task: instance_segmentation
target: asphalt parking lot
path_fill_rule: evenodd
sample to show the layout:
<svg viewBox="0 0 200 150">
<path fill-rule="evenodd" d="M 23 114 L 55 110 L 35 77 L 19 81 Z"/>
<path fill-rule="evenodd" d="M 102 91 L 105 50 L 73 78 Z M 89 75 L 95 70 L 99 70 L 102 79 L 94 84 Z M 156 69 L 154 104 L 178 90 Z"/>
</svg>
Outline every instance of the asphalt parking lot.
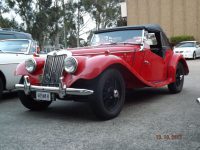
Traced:
<svg viewBox="0 0 200 150">
<path fill-rule="evenodd" d="M 117 118 L 107 121 L 98 121 L 95 117 L 87 104 L 83 103 L 59 101 L 54 102 L 46 111 L 37 112 L 29 111 L 20 104 L 16 94 L 5 94 L 3 100 L 0 100 L 0 150 L 41 150 L 50 149 L 67 150 L 75 149 L 74 150 L 84 149 L 91 150 L 101 149 L 136 150 L 200 150 L 200 104 L 196 103 L 196 98 L 200 96 L 200 59 L 196 60 L 187 60 L 190 70 L 190 74 L 185 79 L 184 88 L 182 92 L 174 95 L 169 93 L 166 87 L 158 89 L 147 88 L 135 91 L 127 96 L 125 105 L 121 113 Z"/>
</svg>

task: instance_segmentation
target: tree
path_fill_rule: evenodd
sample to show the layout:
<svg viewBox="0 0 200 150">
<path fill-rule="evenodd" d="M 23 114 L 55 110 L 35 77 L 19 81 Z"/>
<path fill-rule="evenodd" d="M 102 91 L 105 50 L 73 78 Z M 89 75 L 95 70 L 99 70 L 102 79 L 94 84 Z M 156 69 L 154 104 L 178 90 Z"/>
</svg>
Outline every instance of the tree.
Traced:
<svg viewBox="0 0 200 150">
<path fill-rule="evenodd" d="M 57 24 L 58 26 L 58 21 L 61 17 L 60 13 L 60 9 L 57 3 L 58 0 L 55 1 L 54 6 L 52 0 L 38 0 L 34 1 L 24 0 L 6 0 L 7 5 L 8 3 L 9 8 L 13 10 L 20 15 L 26 26 L 26 31 L 32 34 L 33 38 L 39 41 L 39 46 L 42 48 L 44 44 L 44 40 L 46 36 L 51 36 L 51 39 L 54 38 L 53 43 L 57 43 L 55 42 L 56 36 L 55 36 L 59 31 Z"/>
<path fill-rule="evenodd" d="M 117 24 L 117 20 L 119 19 L 120 15 L 120 13 L 119 0 L 108 0 L 110 1 L 104 0 L 97 0 L 93 1 L 89 0 L 82 0 L 82 2 L 86 11 L 90 13 L 91 17 L 95 20 L 96 24 L 96 29 L 104 28 L 113 26 Z"/>
<path fill-rule="evenodd" d="M 6 18 L 3 18 L 1 15 L 0 18 L 0 28 L 7 28 L 16 29 L 23 30 L 23 29 L 14 19 L 10 20 Z"/>
<path fill-rule="evenodd" d="M 5 8 L 10 8 L 8 9 L 13 10 L 18 14 L 19 14 L 23 21 L 24 25 L 25 31 L 31 33 L 34 39 L 35 39 L 39 42 L 39 46 L 42 48 L 46 41 L 58 47 L 59 42 L 60 43 L 68 47 L 74 47 L 79 46 L 80 40 L 83 41 L 80 37 L 81 34 L 90 31 L 85 31 L 85 27 L 91 22 L 88 21 L 84 22 L 84 15 L 88 13 L 96 23 L 96 29 L 108 27 L 116 25 L 119 15 L 120 17 L 118 0 L 108 0 L 110 1 L 104 0 L 68 0 L 65 4 L 64 0 L 5 0 L 8 7 L 2 7 L 2 3 L 0 1 L 0 17 L 2 12 L 6 10 Z M 13 18 L 13 23 L 15 21 Z"/>
<path fill-rule="evenodd" d="M 16 13 L 20 15 L 22 19 L 26 24 L 26 31 L 30 33 L 32 28 L 35 15 L 35 12 L 33 8 L 32 9 L 33 5 L 33 2 L 29 0 L 7 0 L 5 1 L 7 5 L 8 5 L 10 9 L 13 9 Z"/>
<path fill-rule="evenodd" d="M 2 18 L 2 14 L 9 11 L 8 5 L 7 7 L 5 3 L 4 5 L 1 0 L 0 3 L 0 15 Z"/>
<path fill-rule="evenodd" d="M 9 10 L 9 9 L 7 5 L 3 3 L 2 2 L 1 0 L 0 3 L 0 28 L 9 28 L 18 29 L 22 29 L 18 23 L 13 19 L 11 20 L 3 17 L 2 14 L 10 11 Z"/>
<path fill-rule="evenodd" d="M 71 0 L 66 3 L 63 2 L 63 18 L 64 22 L 63 26 L 64 34 L 62 34 L 62 35 L 65 40 L 67 47 L 75 47 L 79 46 L 77 41 L 79 41 L 79 32 L 77 23 L 77 10 L 79 6 L 80 5 L 72 0 Z M 79 16 L 80 21 L 80 25 L 83 22 L 81 18 L 81 16 Z"/>
</svg>

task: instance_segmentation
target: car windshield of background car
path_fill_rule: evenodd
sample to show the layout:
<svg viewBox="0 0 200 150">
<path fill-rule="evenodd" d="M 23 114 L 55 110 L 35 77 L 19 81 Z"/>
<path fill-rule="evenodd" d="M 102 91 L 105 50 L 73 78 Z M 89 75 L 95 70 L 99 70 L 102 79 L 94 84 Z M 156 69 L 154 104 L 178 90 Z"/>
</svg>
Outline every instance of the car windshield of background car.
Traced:
<svg viewBox="0 0 200 150">
<path fill-rule="evenodd" d="M 176 46 L 177 47 L 195 47 L 195 44 L 193 42 L 189 42 L 187 43 L 181 43 Z"/>
<path fill-rule="evenodd" d="M 0 41 L 0 49 L 2 52 L 15 53 L 26 53 L 28 49 L 29 45 L 29 41 L 27 40 L 2 40 L 4 41 Z"/>
<path fill-rule="evenodd" d="M 38 53 L 37 50 L 39 47 L 38 45 L 37 47 L 37 42 L 36 41 L 32 41 L 31 44 L 29 53 L 31 54 Z"/>
<path fill-rule="evenodd" d="M 91 46 L 101 45 L 108 44 L 128 43 L 133 44 L 141 44 L 142 42 L 142 30 L 125 30 L 121 31 L 113 31 L 98 33 L 94 34 L 92 39 L 91 42 Z"/>
</svg>

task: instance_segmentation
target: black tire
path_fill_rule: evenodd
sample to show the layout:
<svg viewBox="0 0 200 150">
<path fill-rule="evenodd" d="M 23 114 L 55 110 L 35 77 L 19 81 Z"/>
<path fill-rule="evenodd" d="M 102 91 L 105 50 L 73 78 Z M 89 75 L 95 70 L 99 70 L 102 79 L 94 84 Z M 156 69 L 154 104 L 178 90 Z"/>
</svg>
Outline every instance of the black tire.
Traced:
<svg viewBox="0 0 200 150">
<path fill-rule="evenodd" d="M 196 52 L 194 52 L 193 55 L 193 60 L 197 59 L 196 58 Z"/>
<path fill-rule="evenodd" d="M 93 110 L 97 117 L 103 120 L 107 120 L 115 117 L 118 116 L 122 109 L 125 99 L 125 84 L 122 76 L 120 72 L 114 69 L 109 69 L 104 72 L 95 80 L 94 86 L 94 93 L 92 97 L 91 98 L 91 105 Z"/>
<path fill-rule="evenodd" d="M 47 108 L 52 102 L 53 101 L 37 101 L 33 99 L 30 95 L 26 95 L 24 92 L 25 91 L 18 91 L 18 95 L 20 100 L 23 105 L 24 106 L 29 109 L 32 110 L 43 110 Z M 23 83 L 23 79 L 21 79 L 20 82 L 21 85 Z"/>
<path fill-rule="evenodd" d="M 181 92 L 183 87 L 184 81 L 184 69 L 182 63 L 178 63 L 176 71 L 176 81 L 175 82 L 168 85 L 168 88 L 171 93 L 177 93 Z"/>
<path fill-rule="evenodd" d="M 3 82 L 1 78 L 0 79 L 0 99 L 2 99 L 3 89 Z"/>
</svg>

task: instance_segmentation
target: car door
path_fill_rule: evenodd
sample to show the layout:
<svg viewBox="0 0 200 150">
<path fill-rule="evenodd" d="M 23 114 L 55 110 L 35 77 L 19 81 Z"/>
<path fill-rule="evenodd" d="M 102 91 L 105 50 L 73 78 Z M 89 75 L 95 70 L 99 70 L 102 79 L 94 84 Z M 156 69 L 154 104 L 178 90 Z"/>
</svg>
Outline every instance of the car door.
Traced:
<svg viewBox="0 0 200 150">
<path fill-rule="evenodd" d="M 140 51 L 139 47 L 134 53 L 134 59 L 133 57 L 134 62 L 133 60 L 133 65 L 134 71 L 135 69 L 137 73 L 140 74 L 143 62 L 144 61 L 145 51 Z"/>
<path fill-rule="evenodd" d="M 152 36 L 152 40 L 153 39 L 150 45 L 150 49 L 145 49 L 144 52 L 144 59 L 142 63 L 142 68 L 140 73 L 142 77 L 146 80 L 150 82 L 161 82 L 165 80 L 166 80 L 167 76 L 167 68 L 166 70 L 167 65 L 163 48 L 161 43 L 160 33 L 158 32 L 159 33 L 154 33 L 154 36 Z"/>
<path fill-rule="evenodd" d="M 149 49 L 150 50 L 145 50 L 145 54 L 142 66 L 141 73 L 140 73 L 143 78 L 148 81 L 153 82 L 160 82 L 166 80 L 167 76 L 167 72 L 165 59 L 162 57 L 156 54 Z"/>
</svg>

